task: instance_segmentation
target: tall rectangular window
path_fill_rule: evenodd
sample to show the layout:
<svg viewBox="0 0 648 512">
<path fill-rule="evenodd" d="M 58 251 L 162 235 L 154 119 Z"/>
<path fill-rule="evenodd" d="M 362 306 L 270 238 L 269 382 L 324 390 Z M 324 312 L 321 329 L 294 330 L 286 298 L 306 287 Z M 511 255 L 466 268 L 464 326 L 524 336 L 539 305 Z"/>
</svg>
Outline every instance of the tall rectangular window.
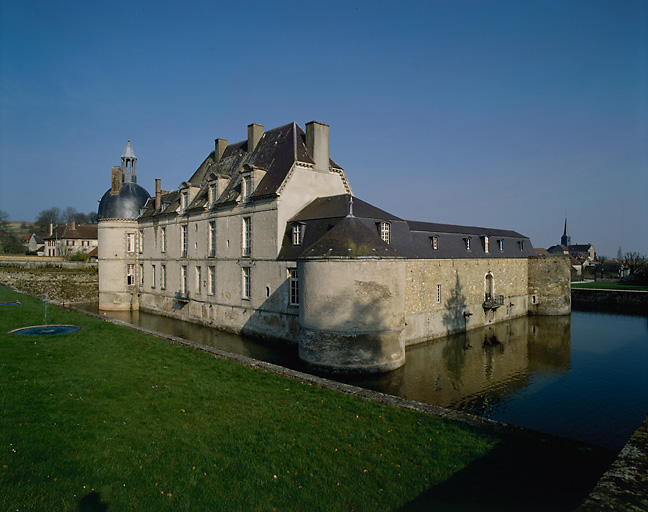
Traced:
<svg viewBox="0 0 648 512">
<path fill-rule="evenodd" d="M 211 295 L 215 295 L 216 291 L 216 267 L 214 266 L 210 266 L 208 272 L 208 288 L 209 292 L 207 292 Z"/>
<path fill-rule="evenodd" d="M 251 176 L 248 175 L 243 177 L 242 184 L 242 196 L 243 202 L 248 202 L 251 194 Z"/>
<path fill-rule="evenodd" d="M 160 288 L 162 289 L 166 289 L 167 277 L 166 269 L 166 265 L 161 265 L 160 282 Z"/>
<path fill-rule="evenodd" d="M 302 241 L 303 229 L 303 225 L 298 223 L 294 223 L 292 227 L 292 244 L 293 246 L 297 246 L 301 245 Z"/>
<path fill-rule="evenodd" d="M 390 224 L 386 222 L 380 222 L 379 226 L 381 239 L 386 243 L 389 244 L 390 242 Z"/>
<path fill-rule="evenodd" d="M 143 253 L 144 236 L 144 232 L 143 230 L 139 230 L 138 249 L 139 254 Z"/>
<path fill-rule="evenodd" d="M 470 237 L 466 237 L 462 240 L 464 240 L 466 250 L 470 251 L 471 247 L 471 239 Z"/>
<path fill-rule="evenodd" d="M 499 239 L 497 240 L 498 248 L 501 251 L 503 251 L 503 244 L 504 240 L 503 239 Z"/>
<path fill-rule="evenodd" d="M 217 199 L 217 188 L 216 184 L 213 184 L 209 186 L 209 204 L 213 206 L 215 203 Z"/>
<path fill-rule="evenodd" d="M 127 281 L 127 285 L 134 285 L 135 283 L 135 265 L 133 264 L 127 264 L 127 277 L 126 275 Z"/>
<path fill-rule="evenodd" d="M 250 294 L 251 290 L 250 283 L 251 271 L 250 267 L 242 267 L 242 298 L 246 299 L 250 299 Z"/>
<path fill-rule="evenodd" d="M 484 236 L 484 249 L 485 253 L 489 253 L 489 236 Z"/>
<path fill-rule="evenodd" d="M 188 244 L 188 226 L 186 225 L 182 225 L 181 228 L 181 257 L 185 257 L 187 256 Z"/>
<path fill-rule="evenodd" d="M 180 292 L 182 293 L 186 293 L 187 291 L 187 266 L 183 265 L 180 268 L 181 272 L 180 279 Z"/>
<path fill-rule="evenodd" d="M 195 289 L 197 294 L 201 294 L 201 267 L 196 265 L 195 270 Z"/>
<path fill-rule="evenodd" d="M 213 222 L 209 222 L 209 257 L 215 257 L 216 253 L 216 221 L 211 221 Z"/>
<path fill-rule="evenodd" d="M 438 236 L 436 235 L 434 235 L 430 237 L 430 239 L 433 251 L 434 250 L 438 250 Z"/>
<path fill-rule="evenodd" d="M 162 227 L 160 233 L 160 242 L 161 252 L 166 252 L 167 250 L 167 242 L 166 231 L 166 227 Z"/>
<path fill-rule="evenodd" d="M 155 288 L 156 286 L 156 265 L 152 265 L 151 272 L 151 288 Z"/>
<path fill-rule="evenodd" d="M 522 251 L 524 250 L 524 241 L 520 240 L 522 241 L 518 241 L 519 250 Z"/>
<path fill-rule="evenodd" d="M 139 284 L 142 288 L 144 285 L 144 264 L 139 264 Z"/>
<path fill-rule="evenodd" d="M 293 306 L 299 306 L 299 287 L 298 274 L 297 269 L 289 269 L 289 304 Z"/>
<path fill-rule="evenodd" d="M 127 252 L 131 253 L 135 252 L 135 233 L 127 233 Z"/>
<path fill-rule="evenodd" d="M 242 256 L 250 256 L 251 252 L 251 217 L 244 217 L 242 220 Z"/>
</svg>

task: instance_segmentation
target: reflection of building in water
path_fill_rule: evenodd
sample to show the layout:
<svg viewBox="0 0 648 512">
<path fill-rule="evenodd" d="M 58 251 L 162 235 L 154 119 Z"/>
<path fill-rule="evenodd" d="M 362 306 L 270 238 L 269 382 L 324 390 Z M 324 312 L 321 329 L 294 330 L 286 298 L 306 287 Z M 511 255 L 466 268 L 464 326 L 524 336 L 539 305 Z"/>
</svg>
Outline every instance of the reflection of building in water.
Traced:
<svg viewBox="0 0 648 512">
<path fill-rule="evenodd" d="M 468 403 L 471 410 L 482 410 L 489 407 L 488 401 L 495 403 L 529 385 L 534 375 L 554 375 L 564 373 L 570 365 L 570 317 L 523 317 L 506 322 L 474 330 L 410 347 L 407 352 L 407 365 L 376 380 L 382 391 L 435 405 L 463 409 Z M 373 388 L 371 381 L 367 380 L 363 384 Z"/>
<path fill-rule="evenodd" d="M 384 371 L 402 366 L 407 345 L 523 316 L 570 314 L 569 266 L 564 256 L 538 258 L 528 237 L 511 230 L 403 220 L 353 196 L 345 171 L 329 156 L 329 125 L 313 121 L 302 130 L 295 122 L 267 131 L 259 124 L 248 125 L 248 138 L 234 144 L 217 138 L 212 149 L 193 173 L 187 173 L 177 190 L 163 191 L 158 179 L 153 197 L 137 183 L 137 160 L 129 141 L 121 158 L 121 166 L 112 168 L 111 186 L 99 203 L 99 308 L 103 310 L 143 310 L 258 337 L 285 340 L 298 345 L 300 357 L 311 365 L 337 370 Z"/>
</svg>

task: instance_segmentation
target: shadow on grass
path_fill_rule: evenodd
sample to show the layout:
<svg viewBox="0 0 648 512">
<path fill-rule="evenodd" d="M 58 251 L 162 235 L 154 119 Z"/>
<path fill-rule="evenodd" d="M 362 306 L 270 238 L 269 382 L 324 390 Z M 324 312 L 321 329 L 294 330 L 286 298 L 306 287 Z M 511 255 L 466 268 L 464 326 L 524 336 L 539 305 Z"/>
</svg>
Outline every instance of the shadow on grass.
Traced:
<svg viewBox="0 0 648 512">
<path fill-rule="evenodd" d="M 79 512 L 106 512 L 108 509 L 108 504 L 101 501 L 101 497 L 100 493 L 96 492 L 92 492 L 84 496 L 79 502 Z"/>
<path fill-rule="evenodd" d="M 399 510 L 406 511 L 430 510 L 439 511 L 546 511 L 573 511 L 583 502 L 614 459 L 615 454 L 602 448 L 581 445 L 565 440 L 547 438 L 538 440 L 520 436 L 507 436 L 487 456 L 477 460 L 442 484 L 428 490 Z"/>
</svg>

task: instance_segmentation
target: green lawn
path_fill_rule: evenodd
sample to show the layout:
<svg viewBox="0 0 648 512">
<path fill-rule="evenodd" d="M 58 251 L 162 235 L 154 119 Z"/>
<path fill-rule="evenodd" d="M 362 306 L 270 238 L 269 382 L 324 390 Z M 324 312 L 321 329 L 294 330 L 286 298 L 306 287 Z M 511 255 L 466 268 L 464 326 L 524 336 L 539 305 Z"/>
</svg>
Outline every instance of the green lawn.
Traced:
<svg viewBox="0 0 648 512">
<path fill-rule="evenodd" d="M 571 284 L 572 288 L 598 289 L 613 290 L 620 290 L 643 291 L 648 291 L 648 286 L 642 285 L 634 285 L 621 283 L 614 281 L 615 282 L 605 281 L 598 281 L 594 282 L 589 282 L 585 283 L 573 282 Z"/>
<path fill-rule="evenodd" d="M 248 367 L 49 304 L 47 323 L 70 323 L 83 327 L 78 333 L 50 336 L 22 336 L 7 333 L 11 329 L 44 323 L 44 303 L 0 287 L 0 302 L 21 300 L 21 306 L 0 306 L 0 510 L 137 510 L 323 510 L 572 510 L 586 495 L 611 459 L 609 453 L 537 442 L 523 436 L 503 436 L 417 412 L 378 404 Z"/>
</svg>

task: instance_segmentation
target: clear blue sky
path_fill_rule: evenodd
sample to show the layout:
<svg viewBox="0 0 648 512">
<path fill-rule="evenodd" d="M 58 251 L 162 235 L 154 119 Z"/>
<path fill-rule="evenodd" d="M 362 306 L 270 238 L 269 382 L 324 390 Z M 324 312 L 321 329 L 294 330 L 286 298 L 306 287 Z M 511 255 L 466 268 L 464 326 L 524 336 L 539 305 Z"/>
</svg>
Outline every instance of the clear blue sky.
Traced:
<svg viewBox="0 0 648 512">
<path fill-rule="evenodd" d="M 96 210 L 100 196 L 109 188 L 111 166 L 118 164 L 128 137 L 138 158 L 138 182 L 153 193 L 155 178 L 162 178 L 163 188 L 172 189 L 188 178 L 212 149 L 216 136 L 234 142 L 247 138 L 247 125 L 255 121 L 269 129 L 289 122 L 323 121 L 330 125 L 331 156 L 345 168 L 355 195 L 402 218 L 512 229 L 529 236 L 537 248 L 559 243 L 566 214 L 573 243 L 593 243 L 599 253 L 614 257 L 619 247 L 648 254 L 648 5 L 645 0 L 604 1 L 266 2 L 125 2 L 0 0 L 0 207 L 14 220 L 32 220 L 43 208 L 72 206 L 83 213 Z"/>
</svg>

